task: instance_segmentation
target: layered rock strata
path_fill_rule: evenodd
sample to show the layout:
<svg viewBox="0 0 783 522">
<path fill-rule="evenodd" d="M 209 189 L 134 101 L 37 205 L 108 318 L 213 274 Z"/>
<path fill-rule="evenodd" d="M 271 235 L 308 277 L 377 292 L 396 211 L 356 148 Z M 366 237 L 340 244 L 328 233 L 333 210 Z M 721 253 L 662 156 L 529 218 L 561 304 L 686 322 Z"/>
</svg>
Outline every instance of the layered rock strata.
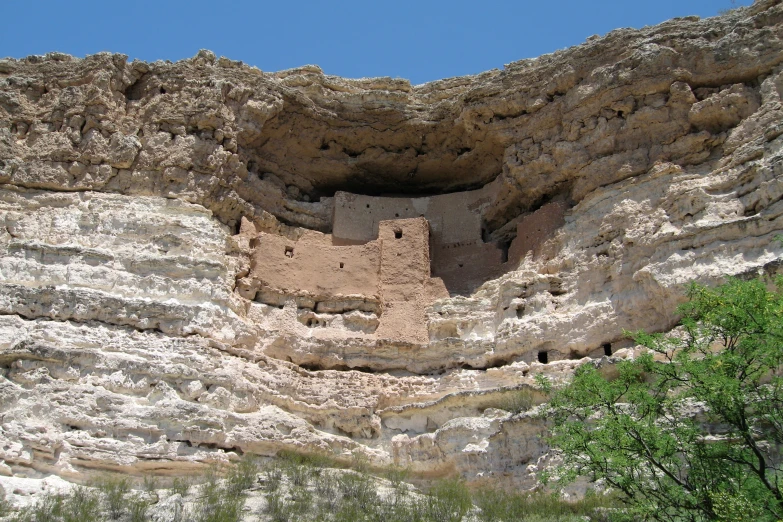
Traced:
<svg viewBox="0 0 783 522">
<path fill-rule="evenodd" d="M 774 239 L 783 229 L 783 4 L 764 0 L 714 19 L 684 18 L 640 30 L 620 29 L 570 49 L 478 75 L 412 86 L 404 80 L 335 78 L 311 66 L 274 74 L 204 52 L 178 63 L 128 61 L 123 55 L 98 54 L 80 60 L 56 53 L 0 63 L 0 474 L 37 478 L 53 474 L 81 481 L 102 470 L 175 475 L 246 453 L 273 455 L 283 449 L 325 453 L 347 461 L 361 453 L 376 465 L 401 464 L 426 477 L 459 475 L 471 482 L 530 488 L 550 457 L 540 437 L 546 426 L 530 412 L 510 413 L 507 400 L 519 389 L 530 389 L 533 403 L 544 399 L 534 389 L 535 374 L 565 380 L 577 364 L 634 352 L 622 330 L 667 330 L 677 323 L 672 311 L 684 298 L 683 283 L 779 271 L 783 246 Z"/>
</svg>

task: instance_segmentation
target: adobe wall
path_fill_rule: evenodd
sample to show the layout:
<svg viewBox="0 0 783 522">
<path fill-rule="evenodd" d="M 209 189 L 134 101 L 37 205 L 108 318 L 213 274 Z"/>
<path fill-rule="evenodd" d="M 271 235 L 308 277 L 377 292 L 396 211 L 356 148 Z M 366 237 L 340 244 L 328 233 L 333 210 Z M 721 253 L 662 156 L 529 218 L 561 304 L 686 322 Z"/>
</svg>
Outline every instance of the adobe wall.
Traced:
<svg viewBox="0 0 783 522">
<path fill-rule="evenodd" d="M 414 343 L 426 343 L 429 339 L 425 308 L 436 299 L 449 296 L 439 279 L 430 279 L 429 226 L 425 218 L 418 218 L 379 222 L 379 238 L 361 245 L 335 245 L 333 236 L 305 230 L 297 241 L 261 231 L 252 241 L 251 266 L 247 279 L 255 299 L 268 305 L 281 305 L 293 297 L 298 308 L 310 308 L 303 324 L 317 329 L 328 323 L 318 314 L 341 313 L 355 308 L 379 315 L 367 318 L 378 323 L 374 338 Z"/>
<path fill-rule="evenodd" d="M 463 242 L 475 242 L 481 240 L 482 211 L 491 201 L 496 189 L 494 183 L 477 190 L 425 197 L 414 198 L 402 197 L 378 197 L 339 192 L 335 193 L 333 225 L 332 233 L 336 238 L 349 241 L 369 241 L 378 237 L 380 221 L 425 217 L 429 223 L 432 238 L 435 243 L 447 244 Z"/>
<path fill-rule="evenodd" d="M 510 245 L 508 256 L 509 261 L 515 265 L 531 251 L 534 255 L 538 253 L 539 247 L 547 240 L 565 223 L 564 215 L 569 206 L 564 200 L 546 204 L 522 219 L 517 225 L 517 235 Z"/>
<path fill-rule="evenodd" d="M 261 232 L 254 241 L 250 277 L 263 286 L 289 294 L 308 294 L 321 298 L 334 298 L 348 296 L 360 296 L 373 300 L 379 300 L 380 243 L 376 241 L 354 246 L 333 246 L 330 236 L 316 232 L 307 231 L 296 241 L 277 235 Z"/>
<path fill-rule="evenodd" d="M 431 302 L 429 240 L 430 231 L 428 223 L 424 218 L 418 218 L 379 222 L 379 240 L 382 246 L 380 274 L 382 307 L 383 311 L 376 335 L 380 338 L 425 344 L 429 339 L 427 324 L 426 308 Z"/>
<path fill-rule="evenodd" d="M 495 244 L 479 242 L 474 244 L 432 245 L 432 276 L 441 278 L 449 292 L 453 294 L 468 295 L 486 281 L 499 276 L 506 271 L 513 267 L 503 263 L 501 250 Z"/>
<path fill-rule="evenodd" d="M 482 212 L 495 195 L 497 189 L 493 183 L 477 190 L 418 198 L 373 197 L 338 191 L 335 196 L 333 231 L 335 241 L 341 244 L 355 244 L 373 240 L 379 237 L 380 223 L 385 220 L 393 221 L 424 216 L 430 226 L 429 248 L 432 254 L 430 261 L 430 270 L 433 276 L 440 278 L 450 294 L 468 294 L 485 281 L 502 273 L 502 251 L 495 245 L 482 242 Z"/>
<path fill-rule="evenodd" d="M 475 193 L 465 196 L 454 194 L 447 198 L 374 198 L 340 193 L 342 211 L 334 213 L 346 219 L 356 207 L 361 210 L 356 213 L 372 218 L 361 222 L 355 218 L 340 230 L 354 235 L 343 239 L 313 231 L 303 231 L 298 240 L 263 232 L 253 238 L 248 297 L 267 304 L 281 306 L 293 298 L 297 305 L 299 321 L 310 329 L 312 335 L 342 336 L 354 334 L 329 325 L 348 325 L 346 321 L 363 322 L 357 327 L 371 338 L 423 344 L 429 341 L 426 308 L 435 300 L 455 294 L 469 295 L 485 282 L 515 268 L 527 252 L 537 250 L 564 222 L 565 202 L 553 202 L 524 217 L 517 226 L 518 234 L 510 246 L 506 260 L 500 247 L 481 241 L 480 218 L 480 201 Z M 401 209 L 421 208 L 424 199 L 430 214 L 440 218 L 441 234 L 437 239 L 425 217 L 401 218 L 376 221 L 377 216 Z M 362 317 L 345 315 L 340 320 L 333 314 L 347 314 L 353 310 L 367 312 Z M 361 244 L 352 244 L 372 233 L 373 227 L 377 227 L 377 236 Z M 443 239 L 464 237 L 463 241 L 444 243 Z"/>
</svg>

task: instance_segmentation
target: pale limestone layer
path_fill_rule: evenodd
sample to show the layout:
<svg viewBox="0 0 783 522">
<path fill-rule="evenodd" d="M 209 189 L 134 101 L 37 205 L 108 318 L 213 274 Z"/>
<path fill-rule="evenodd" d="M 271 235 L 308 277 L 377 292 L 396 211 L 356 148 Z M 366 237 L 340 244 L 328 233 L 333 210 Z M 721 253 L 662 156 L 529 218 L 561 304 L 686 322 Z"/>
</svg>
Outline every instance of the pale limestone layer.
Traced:
<svg viewBox="0 0 783 522">
<path fill-rule="evenodd" d="M 719 19 L 680 19 L 640 31 L 621 30 L 568 50 L 480 75 L 416 86 L 390 79 L 343 80 L 309 67 L 270 75 L 205 52 L 183 62 L 145 64 L 107 53 L 79 60 L 56 54 L 0 63 L 0 475 L 85 479 L 99 470 L 177 474 L 246 452 L 271 456 L 283 449 L 326 453 L 348 461 L 357 452 L 378 465 L 396 462 L 431 477 L 457 473 L 471 482 L 531 488 L 550 457 L 540 437 L 546 426 L 529 413 L 514 415 L 498 410 L 510 390 L 532 386 L 535 373 L 566 380 L 577 364 L 629 346 L 622 330 L 669 330 L 686 281 L 718 282 L 722 276 L 779 272 L 783 246 L 773 238 L 783 231 L 783 5 L 766 0 Z M 549 201 L 569 208 L 521 262 L 468 295 L 437 299 L 383 328 L 382 296 L 359 295 L 315 302 L 316 295 L 280 285 L 275 296 L 244 286 L 252 269 L 253 237 L 238 230 L 242 217 L 280 248 L 331 230 L 336 189 L 375 194 L 401 186 L 411 192 L 476 188 L 491 180 L 490 198 L 480 201 L 483 246 L 507 241 Z M 395 323 L 416 328 L 416 342 L 394 338 Z M 308 274 L 307 284 L 318 290 L 318 274 Z M 390 284 L 388 300 L 406 289 Z M 432 290 L 416 281 L 417 297 Z M 474 237 L 476 222 L 463 226 Z"/>
</svg>

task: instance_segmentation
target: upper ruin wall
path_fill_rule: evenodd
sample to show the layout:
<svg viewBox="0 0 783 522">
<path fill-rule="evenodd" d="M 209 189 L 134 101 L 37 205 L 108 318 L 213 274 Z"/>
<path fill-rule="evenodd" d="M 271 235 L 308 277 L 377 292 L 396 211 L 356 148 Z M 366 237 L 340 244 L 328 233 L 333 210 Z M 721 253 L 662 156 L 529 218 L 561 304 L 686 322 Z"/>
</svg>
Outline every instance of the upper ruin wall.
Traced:
<svg viewBox="0 0 783 522">
<path fill-rule="evenodd" d="M 333 235 L 337 238 L 350 241 L 364 242 L 378 238 L 380 221 L 424 217 L 429 223 L 433 243 L 440 244 L 471 243 L 482 241 L 482 210 L 490 204 L 497 189 L 494 184 L 489 184 L 480 189 L 426 197 L 378 197 L 354 194 L 340 191 L 336 193 L 334 204 Z"/>
</svg>

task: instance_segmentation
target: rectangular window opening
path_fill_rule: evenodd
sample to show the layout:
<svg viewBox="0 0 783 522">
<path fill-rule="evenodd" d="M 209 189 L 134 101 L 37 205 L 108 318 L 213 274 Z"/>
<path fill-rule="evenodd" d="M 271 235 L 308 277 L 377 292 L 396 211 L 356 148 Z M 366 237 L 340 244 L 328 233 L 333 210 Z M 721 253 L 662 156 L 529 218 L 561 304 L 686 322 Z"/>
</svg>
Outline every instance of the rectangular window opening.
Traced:
<svg viewBox="0 0 783 522">
<path fill-rule="evenodd" d="M 499 244 L 499 246 L 501 250 L 501 263 L 505 263 L 508 262 L 509 256 L 509 250 L 511 243 L 511 241 L 504 241 Z"/>
</svg>

